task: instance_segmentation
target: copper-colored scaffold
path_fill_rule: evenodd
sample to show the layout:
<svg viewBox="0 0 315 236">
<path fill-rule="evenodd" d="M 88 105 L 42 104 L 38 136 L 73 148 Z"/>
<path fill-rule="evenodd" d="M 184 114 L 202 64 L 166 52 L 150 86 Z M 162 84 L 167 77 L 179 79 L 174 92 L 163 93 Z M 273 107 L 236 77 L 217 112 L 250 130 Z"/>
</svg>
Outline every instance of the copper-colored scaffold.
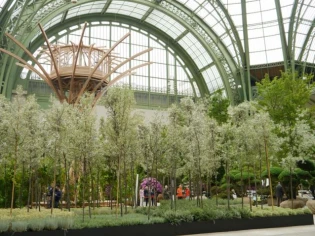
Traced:
<svg viewBox="0 0 315 236">
<path fill-rule="evenodd" d="M 104 94 L 107 88 L 123 77 L 130 75 L 137 69 L 151 64 L 151 62 L 140 64 L 121 73 L 109 82 L 109 77 L 125 64 L 142 55 L 152 50 L 151 47 L 134 55 L 129 58 L 123 60 L 118 54 L 114 52 L 115 48 L 127 38 L 131 35 L 128 33 L 119 40 L 109 49 L 105 49 L 97 47 L 93 44 L 89 46 L 83 44 L 83 38 L 87 23 L 85 23 L 83 27 L 81 36 L 78 45 L 72 42 L 68 45 L 51 45 L 44 30 L 39 23 L 40 29 L 47 45 L 42 50 L 43 54 L 41 58 L 47 61 L 51 65 L 49 73 L 46 71 L 38 60 L 18 41 L 11 35 L 7 33 L 5 34 L 28 55 L 34 62 L 40 70 L 37 69 L 26 61 L 7 50 L 0 48 L 0 51 L 5 53 L 13 57 L 19 61 L 18 65 L 30 70 L 34 72 L 48 84 L 61 102 L 67 101 L 70 104 L 76 104 L 80 102 L 80 97 L 85 93 L 94 94 L 93 107 Z"/>
</svg>

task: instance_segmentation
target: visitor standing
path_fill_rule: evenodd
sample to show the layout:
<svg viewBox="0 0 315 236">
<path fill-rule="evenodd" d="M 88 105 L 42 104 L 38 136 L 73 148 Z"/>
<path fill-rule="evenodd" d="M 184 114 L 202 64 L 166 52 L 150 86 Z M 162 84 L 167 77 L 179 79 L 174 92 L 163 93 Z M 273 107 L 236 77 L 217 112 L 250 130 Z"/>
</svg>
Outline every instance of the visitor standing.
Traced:
<svg viewBox="0 0 315 236">
<path fill-rule="evenodd" d="M 281 185 L 279 181 L 278 184 L 276 187 L 276 191 L 277 205 L 279 208 L 281 201 L 282 203 L 283 194 L 284 194 L 282 185 Z"/>
<path fill-rule="evenodd" d="M 146 186 L 144 190 L 144 199 L 147 207 L 148 204 L 149 198 L 149 193 L 148 186 Z"/>
<path fill-rule="evenodd" d="M 185 193 L 185 198 L 188 199 L 190 198 L 190 189 L 187 187 L 186 186 Z"/>
<path fill-rule="evenodd" d="M 163 199 L 167 200 L 170 199 L 170 195 L 169 192 L 168 187 L 166 184 L 163 190 Z"/>
<path fill-rule="evenodd" d="M 56 185 L 55 192 L 55 200 L 54 207 L 57 208 L 59 207 L 59 202 L 62 196 L 62 192 L 59 185 Z"/>
<path fill-rule="evenodd" d="M 177 190 L 177 195 L 176 195 L 178 199 L 183 199 L 183 196 L 182 185 L 180 184 Z"/>
<path fill-rule="evenodd" d="M 232 198 L 232 199 L 236 199 L 237 197 L 236 193 L 234 189 L 231 190 Z"/>
<path fill-rule="evenodd" d="M 141 208 L 143 206 L 144 198 L 144 191 L 143 187 L 140 187 L 139 193 L 140 203 Z"/>
<path fill-rule="evenodd" d="M 154 197 L 155 193 L 154 192 L 154 188 L 152 188 L 151 191 L 150 196 L 151 194 L 151 204 L 153 207 L 154 203 Z"/>
</svg>

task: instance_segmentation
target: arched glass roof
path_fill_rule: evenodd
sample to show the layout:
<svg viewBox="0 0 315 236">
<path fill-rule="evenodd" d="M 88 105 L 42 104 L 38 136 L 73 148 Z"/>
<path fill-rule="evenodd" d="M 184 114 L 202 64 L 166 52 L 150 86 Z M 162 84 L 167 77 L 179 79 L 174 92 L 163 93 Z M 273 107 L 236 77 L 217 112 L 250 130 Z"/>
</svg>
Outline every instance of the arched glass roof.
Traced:
<svg viewBox="0 0 315 236">
<path fill-rule="evenodd" d="M 122 24 L 118 22 L 95 21 L 90 23 L 85 32 L 83 40 L 84 45 L 96 44 L 94 46 L 109 48 L 115 44 L 122 36 L 129 32 L 131 33 L 130 39 L 125 41 L 115 48 L 114 52 L 123 60 L 124 60 L 149 47 L 154 49 L 150 52 L 135 59 L 131 63 L 127 64 L 111 75 L 110 80 L 125 71 L 133 67 L 148 61 L 154 62 L 149 66 L 137 70 L 135 75 L 122 78 L 117 85 L 127 85 L 132 89 L 138 91 L 149 91 L 155 93 L 161 93 L 173 95 L 200 96 L 199 88 L 192 81 L 192 74 L 187 66 L 185 66 L 182 59 L 176 55 L 172 49 L 168 47 L 163 41 L 159 40 L 153 35 L 145 31 L 126 24 Z M 71 44 L 71 42 L 79 42 L 81 34 L 81 29 L 80 25 L 74 25 L 59 32 L 54 36 L 50 38 L 51 44 Z M 40 55 L 41 47 L 33 54 L 38 56 L 39 61 L 43 63 L 46 70 L 49 71 L 51 64 L 47 64 L 47 60 L 41 59 L 42 53 Z M 35 73 L 31 73 L 30 77 L 33 81 L 41 79 Z M 22 79 L 26 79 L 28 70 L 24 69 L 21 75 Z M 39 70 L 38 66 L 34 67 Z"/>
<path fill-rule="evenodd" d="M 71 21 L 75 25 L 87 19 L 92 21 L 106 19 L 127 22 L 151 34 L 158 38 L 163 36 L 164 44 L 173 46 L 184 51 L 189 60 L 183 55 L 184 65 L 192 71 L 192 82 L 197 84 L 201 94 L 210 93 L 220 88 L 225 88 L 227 96 L 231 99 L 238 94 L 244 99 L 250 98 L 250 69 L 275 65 L 283 65 L 285 69 L 289 69 L 291 65 L 305 66 L 305 64 L 314 68 L 315 58 L 315 19 L 315 0 L 219 0 L 165 0 L 161 1 L 151 0 L 79 0 L 74 4 L 67 0 L 16 0 L 12 6 L 11 13 L 4 26 L 7 32 L 13 33 L 25 45 L 33 44 L 38 39 L 39 33 L 37 22 L 41 23 L 47 31 L 61 32 L 65 24 L 69 25 Z M 0 84 L 7 84 L 4 69 L 0 73 Z M 0 0 L 1 8 L 6 1 Z M 13 60 L 5 59 L 9 61 L 13 67 Z"/>
</svg>

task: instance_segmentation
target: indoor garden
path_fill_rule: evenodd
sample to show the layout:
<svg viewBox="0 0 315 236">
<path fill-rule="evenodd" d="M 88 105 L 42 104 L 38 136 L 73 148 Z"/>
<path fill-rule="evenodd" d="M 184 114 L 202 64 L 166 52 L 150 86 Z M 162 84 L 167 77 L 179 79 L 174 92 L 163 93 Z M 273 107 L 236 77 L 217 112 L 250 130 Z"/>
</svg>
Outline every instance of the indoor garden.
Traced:
<svg viewBox="0 0 315 236">
<path fill-rule="evenodd" d="M 220 90 L 208 97 L 198 98 L 190 97 L 182 98 L 178 104 L 174 104 L 165 112 L 157 110 L 150 122 L 134 110 L 135 101 L 133 92 L 127 88 L 111 87 L 98 105 L 106 108 L 106 116 L 97 115 L 91 102 L 94 98 L 86 94 L 77 105 L 61 103 L 52 97 L 49 109 L 40 109 L 34 95 L 26 96 L 21 86 L 17 87 L 16 94 L 10 101 L 1 96 L 0 105 L 0 232 L 39 231 L 43 230 L 97 228 L 101 227 L 168 223 L 178 225 L 187 222 L 228 219 L 243 219 L 274 216 L 284 216 L 314 213 L 314 201 L 299 196 L 302 190 L 314 189 L 315 179 L 315 137 L 314 108 L 306 105 L 313 91 L 313 77 L 285 72 L 271 80 L 268 75 L 257 85 L 258 91 L 257 99 L 232 106 Z M 275 189 L 278 182 L 282 183 L 284 194 L 280 208 L 275 201 Z M 143 206 L 138 192 L 143 185 L 150 194 L 143 197 L 149 199 L 147 206 Z M 180 199 L 178 189 L 180 185 L 191 190 L 185 199 Z"/>
</svg>

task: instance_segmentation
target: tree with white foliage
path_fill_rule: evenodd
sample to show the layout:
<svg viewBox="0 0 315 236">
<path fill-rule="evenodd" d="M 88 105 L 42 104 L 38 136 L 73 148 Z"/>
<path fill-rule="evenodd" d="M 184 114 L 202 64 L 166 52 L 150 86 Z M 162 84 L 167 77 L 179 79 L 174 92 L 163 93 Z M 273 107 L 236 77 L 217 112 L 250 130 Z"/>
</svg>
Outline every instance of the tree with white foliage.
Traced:
<svg viewBox="0 0 315 236">
<path fill-rule="evenodd" d="M 3 108 L 5 109 L 3 115 L 2 119 L 2 124 L 7 134 L 4 141 L 6 145 L 5 149 L 10 156 L 12 166 L 13 170 L 12 187 L 11 200 L 10 215 L 12 215 L 12 211 L 14 204 L 15 187 L 18 183 L 16 181 L 16 174 L 21 162 L 23 163 L 25 152 L 30 142 L 27 142 L 27 138 L 29 135 L 30 130 L 28 125 L 29 119 L 37 115 L 38 109 L 38 105 L 36 101 L 34 96 L 25 96 L 22 86 L 18 86 L 16 90 L 16 94 L 13 98 L 12 102 Z"/>
<path fill-rule="evenodd" d="M 256 130 L 257 138 L 256 140 L 260 142 L 263 147 L 268 175 L 270 191 L 272 203 L 272 209 L 273 207 L 273 193 L 271 177 L 270 172 L 270 160 L 272 155 L 269 155 L 275 152 L 278 146 L 278 140 L 274 132 L 275 126 L 268 113 L 264 112 L 260 112 L 255 114 L 255 119 L 252 120 L 253 125 L 255 130 Z"/>
<path fill-rule="evenodd" d="M 206 161 L 205 165 L 210 177 L 215 176 L 216 202 L 218 206 L 217 180 L 217 175 L 218 175 L 217 171 L 220 166 L 222 161 L 221 152 L 222 137 L 220 135 L 220 128 L 218 124 L 215 119 L 209 118 L 207 120 L 206 118 L 205 143 L 206 150 L 205 157 L 205 161 Z"/>
<path fill-rule="evenodd" d="M 136 152 L 137 146 L 135 143 L 137 139 L 137 126 L 138 116 L 131 113 L 132 107 L 135 103 L 134 95 L 133 92 L 127 89 L 123 89 L 116 87 L 114 87 L 109 89 L 104 100 L 104 106 L 107 108 L 108 116 L 105 122 L 105 127 L 104 142 L 106 142 L 106 148 L 105 150 L 111 161 L 115 167 L 117 180 L 117 192 L 116 201 L 122 203 L 122 185 L 121 183 L 122 173 L 125 172 L 128 161 L 127 159 Z M 123 209 L 122 204 L 120 205 L 121 211 L 121 217 L 123 214 Z M 116 204 L 116 216 L 118 212 L 118 204 Z"/>
<path fill-rule="evenodd" d="M 244 102 L 234 107 L 230 107 L 229 111 L 231 119 L 232 124 L 236 127 L 236 133 L 237 139 L 235 139 L 236 144 L 238 153 L 237 164 L 240 170 L 240 174 L 242 199 L 242 208 L 244 203 L 243 198 L 245 192 L 244 187 L 244 181 L 243 177 L 244 169 L 245 165 L 247 165 L 248 187 L 249 189 L 250 185 L 250 173 L 249 168 L 252 163 L 253 145 L 253 140 L 256 134 L 255 130 L 249 121 L 254 118 L 256 111 L 255 104 L 251 102 Z M 250 202 L 250 210 L 251 208 L 251 200 Z"/>
<path fill-rule="evenodd" d="M 175 207 L 174 208 L 176 212 L 176 185 L 177 187 L 176 179 L 179 169 L 182 168 L 184 155 L 187 153 L 187 144 L 185 138 L 185 134 L 183 126 L 184 124 L 184 118 L 181 109 L 177 105 L 173 104 L 169 109 L 169 122 L 167 126 L 167 141 L 166 164 L 169 168 L 169 173 L 171 181 L 171 208 Z"/>
<path fill-rule="evenodd" d="M 52 198 L 51 205 L 51 214 L 53 214 L 55 194 L 56 181 L 56 177 L 57 171 L 59 171 L 61 167 L 61 160 L 64 153 L 67 153 L 66 148 L 67 148 L 66 144 L 67 130 L 68 121 L 71 120 L 70 111 L 69 111 L 72 107 L 66 103 L 61 103 L 57 100 L 53 100 L 51 108 L 45 113 L 45 119 L 46 125 L 45 123 L 46 131 L 49 135 L 47 142 L 47 152 L 46 156 L 51 158 L 53 169 L 53 192 L 51 198 Z"/>
<path fill-rule="evenodd" d="M 280 146 L 281 150 L 279 153 L 283 167 L 290 171 L 290 194 L 292 201 L 293 205 L 293 198 L 295 198 L 295 194 L 294 187 L 292 183 L 292 174 L 297 162 L 302 161 L 306 158 L 311 150 L 314 146 L 315 140 L 315 133 L 313 129 L 312 129 L 307 121 L 303 119 L 304 115 L 305 114 L 301 114 L 297 120 L 294 128 L 288 133 L 287 127 L 281 126 L 282 125 L 277 126 L 279 134 L 286 133 L 280 140 Z"/>
</svg>

